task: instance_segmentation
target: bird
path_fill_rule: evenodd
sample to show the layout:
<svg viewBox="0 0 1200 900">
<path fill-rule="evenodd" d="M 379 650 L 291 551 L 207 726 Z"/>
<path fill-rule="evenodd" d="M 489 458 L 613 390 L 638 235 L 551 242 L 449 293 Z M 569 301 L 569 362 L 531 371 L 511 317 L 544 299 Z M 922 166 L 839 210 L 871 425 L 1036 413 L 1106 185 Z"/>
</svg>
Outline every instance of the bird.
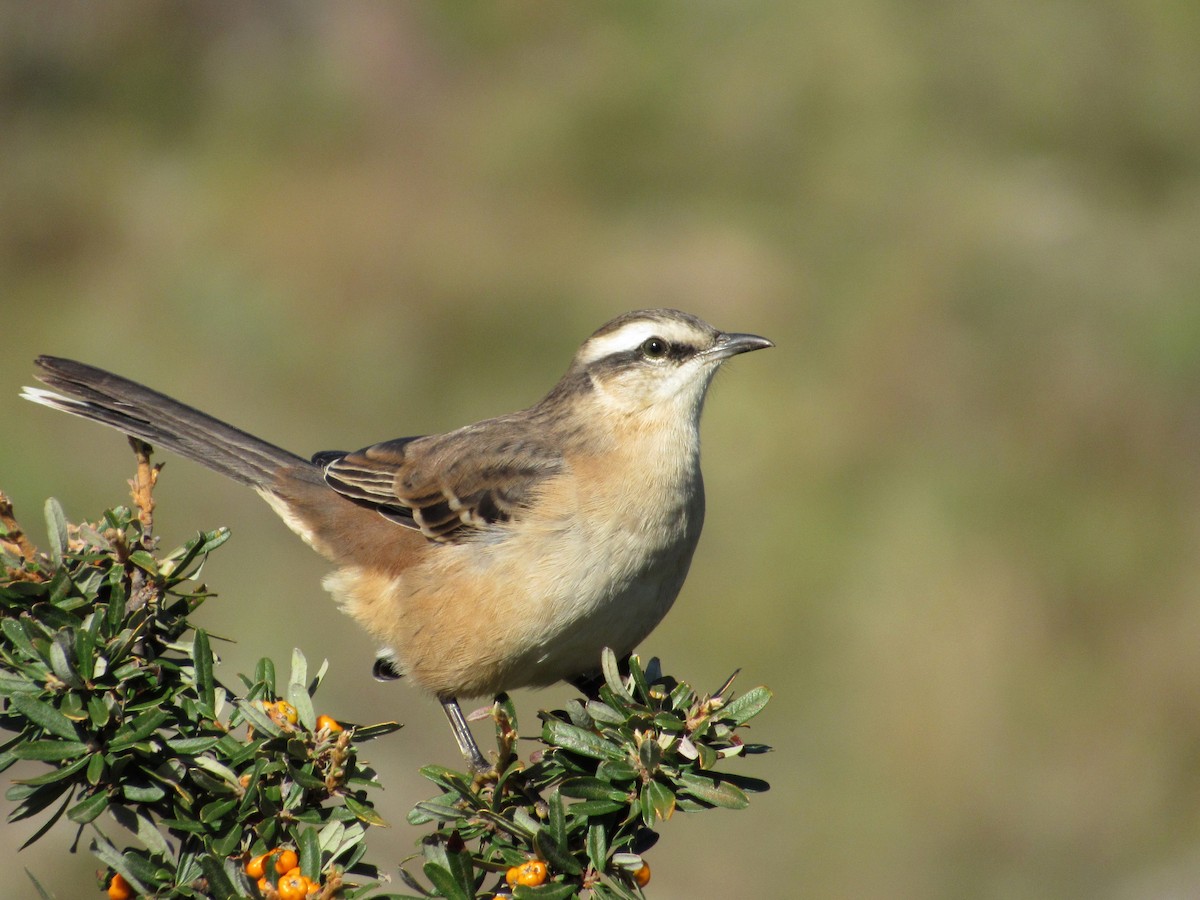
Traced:
<svg viewBox="0 0 1200 900">
<path fill-rule="evenodd" d="M 675 309 L 644 309 L 617 316 L 587 337 L 552 390 L 530 407 L 443 433 L 391 439 L 353 451 L 322 451 L 306 459 L 156 391 L 103 369 L 51 355 L 36 358 L 36 377 L 54 390 L 26 386 L 22 398 L 96 422 L 184 456 L 255 490 L 294 532 L 335 566 L 323 585 L 381 647 L 375 674 L 403 676 L 438 699 L 449 721 L 460 753 L 475 773 L 490 768 L 466 723 L 458 700 L 595 676 L 605 647 L 621 656 L 632 651 L 663 619 L 681 590 L 700 535 L 705 509 L 698 426 L 708 388 L 721 365 L 735 355 L 775 346 L 756 334 L 722 332 L 693 315 Z"/>
</svg>

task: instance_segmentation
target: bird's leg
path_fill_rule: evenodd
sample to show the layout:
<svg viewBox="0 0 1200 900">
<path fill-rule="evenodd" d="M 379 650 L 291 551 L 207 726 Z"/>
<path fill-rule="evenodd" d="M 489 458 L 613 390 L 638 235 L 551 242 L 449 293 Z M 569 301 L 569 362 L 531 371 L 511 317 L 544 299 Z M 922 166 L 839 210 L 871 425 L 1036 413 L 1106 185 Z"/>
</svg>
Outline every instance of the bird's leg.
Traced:
<svg viewBox="0 0 1200 900">
<path fill-rule="evenodd" d="M 448 719 L 460 751 L 473 774 L 488 771 L 490 767 L 479 748 L 468 726 L 464 715 L 456 698 L 452 696 L 439 696 L 439 700 Z"/>
</svg>

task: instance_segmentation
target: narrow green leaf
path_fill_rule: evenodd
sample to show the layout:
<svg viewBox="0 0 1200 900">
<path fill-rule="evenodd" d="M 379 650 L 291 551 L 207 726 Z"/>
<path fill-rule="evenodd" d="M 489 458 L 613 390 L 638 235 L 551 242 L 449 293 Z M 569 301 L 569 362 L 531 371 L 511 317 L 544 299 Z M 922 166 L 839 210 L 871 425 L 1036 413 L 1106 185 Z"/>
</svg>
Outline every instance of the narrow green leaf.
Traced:
<svg viewBox="0 0 1200 900">
<path fill-rule="evenodd" d="M 287 698 L 297 710 L 300 722 L 310 731 L 315 729 L 315 714 L 308 689 L 307 661 L 304 654 L 296 647 L 292 652 L 291 671 L 287 692 Z"/>
<path fill-rule="evenodd" d="M 237 774 L 229 768 L 215 759 L 207 756 L 197 756 L 191 760 L 195 766 L 221 779 L 231 788 L 240 793 L 241 787 Z"/>
<path fill-rule="evenodd" d="M 215 714 L 215 686 L 213 676 L 213 657 L 208 636 L 204 629 L 196 629 L 193 640 L 192 653 L 197 693 L 206 710 L 210 713 Z"/>
<path fill-rule="evenodd" d="M 79 741 L 35 740 L 23 743 L 13 748 L 10 752 L 19 759 L 24 759 L 46 761 L 56 761 L 74 758 L 88 751 L 87 745 Z"/>
<path fill-rule="evenodd" d="M 181 756 L 189 756 L 202 753 L 210 749 L 219 742 L 220 738 L 213 736 L 203 737 L 171 739 L 166 740 L 167 746 L 175 753 Z"/>
<path fill-rule="evenodd" d="M 242 700 L 236 705 L 242 717 L 253 726 L 256 732 L 260 732 L 270 737 L 279 737 L 284 733 L 263 710 L 258 704 L 258 701 Z"/>
<path fill-rule="evenodd" d="M 52 783 L 69 777 L 82 769 L 88 762 L 88 758 L 84 756 L 65 766 L 56 768 L 39 776 L 27 779 L 18 779 L 14 783 L 35 786 Z"/>
<path fill-rule="evenodd" d="M 513 900 L 568 900 L 577 896 L 577 888 L 572 885 L 563 883 L 556 883 L 533 887 L 517 886 L 513 892 Z"/>
<path fill-rule="evenodd" d="M 10 706 L 25 717 L 48 733 L 73 741 L 77 740 L 78 734 L 74 724 L 51 705 L 24 693 L 17 693 L 10 698 Z"/>
<path fill-rule="evenodd" d="M 240 896 L 221 858 L 204 854 L 200 854 L 199 861 L 208 882 L 208 893 L 216 900 L 231 900 Z"/>
<path fill-rule="evenodd" d="M 639 760 L 642 766 L 645 771 L 652 774 L 657 771 L 662 759 L 662 749 L 655 739 L 646 739 L 638 749 Z"/>
<path fill-rule="evenodd" d="M 607 852 L 608 845 L 606 829 L 601 823 L 593 822 L 588 827 L 586 842 L 586 847 L 589 860 L 597 872 L 603 872 L 606 866 Z"/>
<path fill-rule="evenodd" d="M 553 836 L 547 829 L 543 828 L 534 835 L 534 847 L 540 857 L 546 861 L 552 869 L 574 875 L 579 874 L 582 870 L 580 863 L 564 847 L 560 846 Z"/>
<path fill-rule="evenodd" d="M 587 702 L 585 709 L 588 715 L 594 720 L 602 723 L 620 725 L 625 722 L 626 716 L 599 700 L 591 700 Z"/>
<path fill-rule="evenodd" d="M 213 841 L 212 848 L 215 855 L 222 857 L 227 857 L 233 854 L 239 847 L 244 829 L 240 824 L 235 824 L 222 836 Z"/>
<path fill-rule="evenodd" d="M 426 862 L 423 866 L 423 873 L 438 891 L 440 895 L 448 900 L 472 900 L 470 893 L 462 888 L 453 877 L 449 870 L 434 862 Z"/>
<path fill-rule="evenodd" d="M 623 801 L 627 799 L 627 792 L 600 778 L 590 777 L 584 777 L 568 778 L 561 784 L 560 789 L 561 794 L 568 797 L 589 800 L 604 800 Z"/>
<path fill-rule="evenodd" d="M 546 742 L 586 757 L 600 760 L 620 758 L 624 754 L 621 749 L 600 736 L 576 726 L 553 719 L 548 719 L 543 726 L 543 738 Z"/>
<path fill-rule="evenodd" d="M 689 773 L 683 771 L 677 780 L 681 790 L 695 798 L 711 805 L 732 809 L 744 809 L 750 804 L 744 792 L 733 784 Z"/>
<path fill-rule="evenodd" d="M 675 795 L 668 787 L 656 780 L 650 780 L 643 785 L 640 798 L 644 825 L 653 828 L 656 819 L 669 820 L 675 809 Z"/>
<path fill-rule="evenodd" d="M 621 782 L 632 781 L 637 777 L 638 773 L 632 763 L 626 759 L 612 759 L 601 762 L 596 771 L 597 777 L 609 782 Z"/>
<path fill-rule="evenodd" d="M 621 801 L 605 800 L 583 800 L 571 805 L 568 811 L 573 818 L 594 818 L 624 809 L 630 805 L 628 798 Z"/>
<path fill-rule="evenodd" d="M 275 669 L 273 661 L 270 658 L 264 657 L 258 661 L 255 672 L 255 681 L 263 683 L 267 688 L 270 695 L 276 695 L 275 676 Z"/>
<path fill-rule="evenodd" d="M 56 634 L 49 648 L 49 660 L 52 670 L 61 681 L 73 688 L 78 689 L 83 687 L 83 683 L 73 663 L 71 657 L 74 641 L 74 629 L 66 629 Z"/>
<path fill-rule="evenodd" d="M 607 647 L 602 650 L 601 663 L 605 681 L 611 690 L 622 699 L 631 704 L 637 704 L 636 700 L 625 684 L 620 672 L 619 663 L 613 651 Z"/>
<path fill-rule="evenodd" d="M 639 701 L 645 703 L 649 702 L 649 687 L 646 676 L 641 667 L 640 661 L 636 655 L 631 655 L 629 661 L 630 674 L 632 682 L 638 696 Z"/>
<path fill-rule="evenodd" d="M 75 667 L 83 681 L 90 681 L 94 676 L 96 661 L 96 652 L 95 639 L 91 631 L 86 628 L 81 628 L 76 631 L 74 645 Z"/>
<path fill-rule="evenodd" d="M 351 796 L 347 795 L 342 798 L 344 804 L 357 819 L 369 825 L 384 827 L 389 827 L 387 821 L 382 818 L 373 808 Z"/>
<path fill-rule="evenodd" d="M 414 813 L 419 811 L 422 815 L 416 818 L 421 821 L 414 821 L 410 814 L 410 824 L 422 824 L 427 821 L 433 820 L 440 821 L 450 821 L 469 818 L 474 815 L 474 811 L 433 801 L 423 801 L 415 804 L 413 808 Z"/>
<path fill-rule="evenodd" d="M 67 811 L 67 815 L 70 820 L 80 824 L 87 824 L 99 816 L 109 805 L 109 799 L 106 792 L 100 791 L 73 806 Z"/>
<path fill-rule="evenodd" d="M 139 549 L 130 553 L 128 557 L 129 562 L 151 575 L 154 576 L 158 575 L 158 566 L 157 562 L 151 554 L 144 550 Z"/>
<path fill-rule="evenodd" d="M 61 565 L 64 555 L 67 550 L 69 541 L 67 521 L 62 507 L 55 498 L 48 498 L 45 503 L 44 511 L 47 527 L 51 557 L 56 564 Z"/>
<path fill-rule="evenodd" d="M 317 831 L 311 828 L 306 828 L 299 833 L 299 862 L 302 874 L 312 882 L 320 878 L 322 857 L 320 844 Z"/>
<path fill-rule="evenodd" d="M 130 864 L 130 860 L 118 850 L 101 835 L 91 843 L 91 852 L 102 862 L 122 875 L 140 895 L 152 896 L 154 892 L 138 878 Z"/>
<path fill-rule="evenodd" d="M 720 711 L 719 716 L 725 719 L 731 719 L 738 725 L 742 725 L 763 710 L 773 696 L 771 691 L 765 687 L 760 686 L 752 689 L 729 703 Z"/>
<path fill-rule="evenodd" d="M 131 802 L 138 803 L 154 803 L 166 795 L 164 789 L 155 784 L 140 784 L 125 782 L 122 786 L 122 795 Z"/>
</svg>

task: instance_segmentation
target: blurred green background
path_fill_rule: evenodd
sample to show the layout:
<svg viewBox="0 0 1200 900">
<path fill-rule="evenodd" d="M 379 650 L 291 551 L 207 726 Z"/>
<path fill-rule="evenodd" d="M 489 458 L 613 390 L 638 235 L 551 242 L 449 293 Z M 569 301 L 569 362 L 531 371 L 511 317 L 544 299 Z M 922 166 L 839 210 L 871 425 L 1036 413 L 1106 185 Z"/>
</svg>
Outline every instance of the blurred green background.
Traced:
<svg viewBox="0 0 1200 900">
<path fill-rule="evenodd" d="M 651 856 L 653 897 L 1128 898 L 1197 896 L 1200 875 L 1200 4 L 1103 0 L 930 3 L 848 0 L 834 3 L 7 3 L 0 8 L 0 483 L 38 539 L 43 498 L 55 494 L 77 518 L 123 499 L 132 457 L 117 435 L 16 400 L 37 352 L 72 356 L 126 373 L 302 453 L 452 427 L 536 401 L 594 327 L 628 308 L 677 305 L 726 328 L 770 335 L 778 349 L 733 362 L 710 397 L 704 431 L 710 520 L 688 584 L 673 613 L 643 647 L 675 674 L 714 689 L 733 668 L 778 694 L 754 734 L 778 750 L 743 767 L 775 785 L 746 812 L 675 818 Z M 399 717 L 408 727 L 365 752 L 383 774 L 391 830 L 375 834 L 373 859 L 394 863 L 414 849 L 404 811 L 429 793 L 415 767 L 455 756 L 440 710 L 408 687 L 370 681 L 372 647 L 318 586 L 325 567 L 249 492 L 193 464 L 167 457 L 158 527 L 172 546 L 200 527 L 232 526 L 235 538 L 205 570 L 219 593 L 201 619 L 226 637 L 224 678 L 296 646 L 333 667 L 319 705 L 350 721 Z M 29 896 L 18 867 L 30 868 L 63 899 L 91 896 L 92 858 L 63 831 L 18 855 L 30 824 L 0 828 L 7 896 Z M 525 718 L 567 695 L 558 689 L 516 697 Z"/>
</svg>

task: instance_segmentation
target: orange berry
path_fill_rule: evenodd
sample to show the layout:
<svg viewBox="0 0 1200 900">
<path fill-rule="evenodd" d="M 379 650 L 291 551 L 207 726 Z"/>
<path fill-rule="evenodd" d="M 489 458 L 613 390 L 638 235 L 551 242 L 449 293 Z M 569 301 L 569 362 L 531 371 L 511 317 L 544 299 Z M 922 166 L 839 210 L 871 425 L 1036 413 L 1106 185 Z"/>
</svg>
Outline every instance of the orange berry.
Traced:
<svg viewBox="0 0 1200 900">
<path fill-rule="evenodd" d="M 257 884 L 259 891 L 265 895 L 271 887 L 269 880 L 264 876 L 258 880 Z"/>
<path fill-rule="evenodd" d="M 107 895 L 110 900 L 130 900 L 134 895 L 132 888 L 124 877 L 120 873 L 115 873 L 110 882 L 107 889 Z"/>
<path fill-rule="evenodd" d="M 301 874 L 298 868 L 289 872 L 279 880 L 277 887 L 280 900 L 304 900 L 311 886 L 311 882 Z"/>
<path fill-rule="evenodd" d="M 298 712 L 294 706 L 285 700 L 280 700 L 275 705 L 275 709 L 277 716 L 285 721 L 289 724 L 296 724 L 298 720 Z"/>
<path fill-rule="evenodd" d="M 292 870 L 297 869 L 299 861 L 296 852 L 290 849 L 278 849 L 274 866 L 277 873 L 281 875 L 286 874 L 290 874 Z"/>
<path fill-rule="evenodd" d="M 261 879 L 264 875 L 264 867 L 265 861 L 269 854 L 262 854 L 251 859 L 245 863 L 244 868 L 245 873 L 253 879 Z"/>
<path fill-rule="evenodd" d="M 316 721 L 316 730 L 319 732 L 326 729 L 333 733 L 341 732 L 345 729 L 334 719 L 327 715 L 319 715 Z"/>
<path fill-rule="evenodd" d="M 651 871 L 649 865 L 643 862 L 642 866 L 631 874 L 635 884 L 639 887 L 645 887 L 651 879 Z"/>
<path fill-rule="evenodd" d="M 509 885 L 518 885 L 534 887 L 542 885 L 548 878 L 548 869 L 546 863 L 540 860 L 530 860 L 517 866 L 510 867 L 506 874 L 506 880 Z"/>
</svg>

